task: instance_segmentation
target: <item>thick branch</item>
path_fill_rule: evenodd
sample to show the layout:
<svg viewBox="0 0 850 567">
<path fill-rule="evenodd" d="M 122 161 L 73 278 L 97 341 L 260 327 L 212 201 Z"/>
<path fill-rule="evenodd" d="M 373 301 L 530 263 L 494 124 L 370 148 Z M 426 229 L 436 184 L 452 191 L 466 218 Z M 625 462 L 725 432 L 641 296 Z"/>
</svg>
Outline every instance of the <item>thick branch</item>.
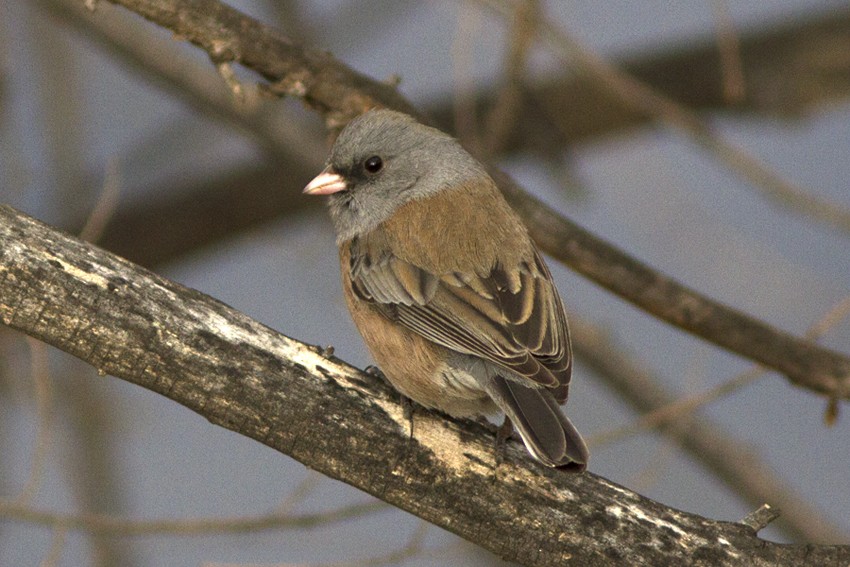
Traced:
<svg viewBox="0 0 850 567">
<path fill-rule="evenodd" d="M 530 196 L 503 175 L 497 175 L 500 186 L 524 219 L 542 248 L 574 269 L 654 315 L 699 336 L 783 373 L 795 383 L 834 398 L 850 399 L 850 359 L 841 354 L 787 334 L 749 316 L 713 301 L 638 262 L 620 250 L 587 232 Z M 353 116 L 377 104 L 416 114 L 415 110 L 389 86 L 371 80 L 353 71 L 324 52 L 313 52 L 294 45 L 271 29 L 215 0 L 110 0 L 133 10 L 207 50 L 214 59 L 228 58 L 238 61 L 276 83 L 278 92 L 301 97 L 324 114 L 329 127 L 338 128 Z"/>
<path fill-rule="evenodd" d="M 701 560 L 716 565 L 840 564 L 850 561 L 849 546 L 782 545 L 760 540 L 747 525 L 712 521 L 665 507 L 593 475 L 573 475 L 539 466 L 516 444 L 509 445 L 503 463 L 495 467 L 491 429 L 472 422 L 451 421 L 424 411 L 416 412 L 413 438 L 403 412 L 389 387 L 308 346 L 281 335 L 205 295 L 162 278 L 98 248 L 58 232 L 4 205 L 0 210 L 0 317 L 5 324 L 50 343 L 99 369 L 169 397 L 218 424 L 262 442 L 327 475 L 350 484 L 451 531 L 509 559 L 536 566 L 572 564 L 677 565 Z"/>
</svg>

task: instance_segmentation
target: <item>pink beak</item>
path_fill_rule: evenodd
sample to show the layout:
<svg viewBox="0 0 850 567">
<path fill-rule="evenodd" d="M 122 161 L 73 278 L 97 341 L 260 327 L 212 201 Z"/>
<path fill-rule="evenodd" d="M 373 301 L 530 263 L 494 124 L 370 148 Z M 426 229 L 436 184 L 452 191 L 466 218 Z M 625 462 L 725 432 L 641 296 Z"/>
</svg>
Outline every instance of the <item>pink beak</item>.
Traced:
<svg viewBox="0 0 850 567">
<path fill-rule="evenodd" d="M 342 191 L 347 189 L 347 185 L 345 181 L 340 175 L 333 173 L 329 165 L 303 189 L 303 194 L 314 195 L 327 195 Z"/>
</svg>

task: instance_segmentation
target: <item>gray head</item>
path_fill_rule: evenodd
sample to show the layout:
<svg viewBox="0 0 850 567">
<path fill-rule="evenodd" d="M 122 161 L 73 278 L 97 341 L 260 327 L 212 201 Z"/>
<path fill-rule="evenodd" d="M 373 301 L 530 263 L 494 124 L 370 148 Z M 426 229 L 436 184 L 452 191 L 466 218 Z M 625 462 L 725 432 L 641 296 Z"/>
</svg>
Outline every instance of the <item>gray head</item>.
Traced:
<svg viewBox="0 0 850 567">
<path fill-rule="evenodd" d="M 304 193 L 330 195 L 330 211 L 340 243 L 370 231 L 389 217 L 400 206 L 408 202 L 430 196 L 444 189 L 458 186 L 468 180 L 486 175 L 481 165 L 453 138 L 438 130 L 418 123 L 410 116 L 390 110 L 372 110 L 351 121 L 338 137 L 332 149 L 327 168 L 305 188 Z"/>
</svg>

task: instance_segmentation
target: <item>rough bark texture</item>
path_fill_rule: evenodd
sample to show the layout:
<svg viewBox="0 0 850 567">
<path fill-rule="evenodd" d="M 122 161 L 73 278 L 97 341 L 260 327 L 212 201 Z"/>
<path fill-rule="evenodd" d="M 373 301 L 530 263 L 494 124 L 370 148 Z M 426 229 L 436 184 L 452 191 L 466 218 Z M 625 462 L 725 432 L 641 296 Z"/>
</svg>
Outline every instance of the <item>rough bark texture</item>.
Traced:
<svg viewBox="0 0 850 567">
<path fill-rule="evenodd" d="M 322 113 L 330 126 L 341 127 L 352 118 L 362 113 L 364 107 L 389 106 L 414 115 L 416 111 L 391 85 L 377 82 L 352 70 L 332 57 L 328 52 L 304 49 L 265 25 L 220 2 L 211 0 L 112 0 L 155 22 L 205 50 L 215 62 L 236 61 L 256 71 L 272 82 L 275 92 L 301 98 Z"/>
<path fill-rule="evenodd" d="M 751 528 L 741 524 L 714 521 L 671 509 L 591 474 L 573 475 L 537 465 L 517 443 L 508 446 L 503 463 L 495 467 L 492 430 L 477 423 L 451 420 L 419 409 L 415 414 L 414 437 L 391 389 L 315 348 L 281 335 L 208 296 L 167 280 L 96 247 L 77 240 L 5 206 L 0 208 L 0 318 L 5 324 L 39 338 L 111 374 L 167 396 L 215 423 L 264 443 L 325 474 L 348 483 L 476 543 L 508 559 L 532 566 L 573 565 L 846 565 L 850 560 L 849 546 L 779 545 L 759 539 Z"/>
</svg>

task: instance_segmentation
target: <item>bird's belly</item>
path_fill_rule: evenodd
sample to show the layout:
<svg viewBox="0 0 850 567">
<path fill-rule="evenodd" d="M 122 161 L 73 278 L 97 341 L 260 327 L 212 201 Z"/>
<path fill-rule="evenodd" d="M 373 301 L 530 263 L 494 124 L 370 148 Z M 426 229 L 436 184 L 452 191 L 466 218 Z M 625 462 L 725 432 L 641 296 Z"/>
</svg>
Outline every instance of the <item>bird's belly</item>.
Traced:
<svg viewBox="0 0 850 567">
<path fill-rule="evenodd" d="M 384 332 L 380 340 L 373 340 L 364 334 L 368 346 L 379 366 L 390 383 L 403 395 L 428 408 L 434 408 L 456 417 L 491 414 L 499 410 L 473 375 L 475 364 L 471 357 L 448 350 L 406 330 L 395 328 L 392 333 Z M 401 345 L 395 344 L 393 339 L 400 339 Z"/>
<path fill-rule="evenodd" d="M 473 375 L 464 369 L 443 364 L 438 370 L 434 380 L 444 392 L 444 397 L 440 409 L 448 414 L 460 417 L 474 415 L 488 415 L 499 411 L 497 406 L 481 387 Z"/>
</svg>

